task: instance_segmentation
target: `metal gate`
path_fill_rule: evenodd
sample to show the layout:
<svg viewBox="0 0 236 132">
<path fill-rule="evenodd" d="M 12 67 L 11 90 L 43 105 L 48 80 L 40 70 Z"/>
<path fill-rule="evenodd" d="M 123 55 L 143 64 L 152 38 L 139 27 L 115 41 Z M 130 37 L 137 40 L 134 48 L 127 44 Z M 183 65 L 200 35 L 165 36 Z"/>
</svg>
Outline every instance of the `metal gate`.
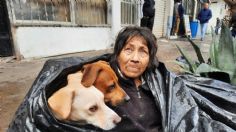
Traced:
<svg viewBox="0 0 236 132">
<path fill-rule="evenodd" d="M 0 0 L 0 57 L 12 56 L 13 55 L 11 42 L 10 39 L 10 31 L 9 20 L 7 10 L 6 4 L 5 0 Z"/>
</svg>

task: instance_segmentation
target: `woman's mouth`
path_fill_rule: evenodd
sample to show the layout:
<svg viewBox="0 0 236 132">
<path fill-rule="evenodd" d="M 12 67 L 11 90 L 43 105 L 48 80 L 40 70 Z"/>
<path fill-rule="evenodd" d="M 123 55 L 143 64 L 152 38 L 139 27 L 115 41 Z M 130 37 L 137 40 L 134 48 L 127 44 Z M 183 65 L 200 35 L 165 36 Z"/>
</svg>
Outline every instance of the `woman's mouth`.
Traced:
<svg viewBox="0 0 236 132">
<path fill-rule="evenodd" d="M 135 72 L 139 71 L 139 68 L 136 66 L 127 66 L 127 70 L 131 72 Z"/>
</svg>

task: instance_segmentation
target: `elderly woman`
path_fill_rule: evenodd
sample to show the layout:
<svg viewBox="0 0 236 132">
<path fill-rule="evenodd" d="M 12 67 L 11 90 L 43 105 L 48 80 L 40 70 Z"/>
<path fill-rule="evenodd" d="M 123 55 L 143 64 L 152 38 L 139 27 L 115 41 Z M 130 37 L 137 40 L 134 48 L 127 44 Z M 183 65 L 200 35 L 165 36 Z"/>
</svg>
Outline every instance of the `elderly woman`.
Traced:
<svg viewBox="0 0 236 132">
<path fill-rule="evenodd" d="M 160 97 L 163 101 L 163 97 L 156 94 L 161 91 L 163 91 L 159 88 L 163 87 L 163 81 L 160 73 L 157 68 L 158 66 L 158 62 L 156 56 L 157 48 L 156 41 L 155 37 L 149 29 L 140 27 L 125 27 L 118 35 L 115 44 L 114 51 L 111 57 L 110 63 L 112 67 L 117 74 L 121 86 L 126 92 L 130 96 L 130 100 L 127 102 L 114 108 L 113 108 L 122 118 L 121 123 L 113 130 L 118 131 L 141 131 L 156 132 L 162 130 L 162 119 L 161 108 L 159 102 Z M 155 79 L 156 76 L 159 79 Z"/>
</svg>

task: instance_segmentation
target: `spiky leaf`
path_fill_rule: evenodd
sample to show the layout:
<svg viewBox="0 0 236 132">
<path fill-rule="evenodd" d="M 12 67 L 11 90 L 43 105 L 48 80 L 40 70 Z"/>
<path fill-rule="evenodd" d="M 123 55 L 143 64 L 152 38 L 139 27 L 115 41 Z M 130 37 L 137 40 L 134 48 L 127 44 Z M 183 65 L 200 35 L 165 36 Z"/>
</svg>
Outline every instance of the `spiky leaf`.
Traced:
<svg viewBox="0 0 236 132">
<path fill-rule="evenodd" d="M 236 66 L 236 38 L 233 38 L 233 45 L 234 49 L 233 47 L 234 51 L 234 63 Z"/>
<path fill-rule="evenodd" d="M 211 72 L 215 72 L 220 71 L 222 70 L 218 69 L 217 68 L 212 66 L 205 63 L 200 64 L 197 68 L 196 71 L 197 74 Z"/>
<path fill-rule="evenodd" d="M 196 67 L 197 67 L 195 63 L 189 58 L 191 57 L 188 57 L 187 53 L 183 50 L 177 45 L 176 46 L 180 52 L 181 54 L 185 59 L 189 66 L 190 71 L 193 73 L 195 73 Z"/>
<path fill-rule="evenodd" d="M 212 40 L 209 51 L 210 56 L 211 64 L 213 67 L 218 67 L 219 64 L 218 59 L 218 52 L 219 40 L 219 36 L 217 36 L 214 32 L 212 28 Z"/>
<path fill-rule="evenodd" d="M 231 84 L 236 85 L 236 68 L 233 75 L 233 76 L 231 80 Z"/>
<path fill-rule="evenodd" d="M 228 27 L 227 27 L 223 24 L 222 23 L 221 34 L 219 41 L 218 54 L 219 54 L 218 59 L 218 61 L 219 63 L 217 68 L 222 69 L 220 70 L 225 71 L 229 73 L 231 78 L 233 77 L 234 69 L 235 71 L 234 56 L 234 49 L 232 36 L 230 31 Z"/>
<path fill-rule="evenodd" d="M 193 47 L 198 58 L 198 61 L 201 63 L 205 63 L 204 59 L 201 52 L 199 46 L 198 48 L 198 44 L 197 46 L 188 36 L 187 38 L 189 42 L 190 42 Z"/>
</svg>

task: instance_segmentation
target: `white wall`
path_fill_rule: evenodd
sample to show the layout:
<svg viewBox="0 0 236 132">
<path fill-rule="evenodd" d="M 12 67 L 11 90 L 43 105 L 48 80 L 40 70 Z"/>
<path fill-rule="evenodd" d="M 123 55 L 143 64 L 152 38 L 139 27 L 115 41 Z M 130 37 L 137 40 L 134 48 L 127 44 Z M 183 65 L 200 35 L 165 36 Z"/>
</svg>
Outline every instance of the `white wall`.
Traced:
<svg viewBox="0 0 236 132">
<path fill-rule="evenodd" d="M 166 32 L 164 33 L 165 37 L 169 38 L 170 36 L 172 26 L 173 16 L 174 4 L 174 0 L 166 0 L 166 18 L 165 22 L 166 22 L 164 30 Z"/>
<path fill-rule="evenodd" d="M 15 36 L 16 36 L 15 41 L 18 47 L 18 49 L 20 53 L 24 58 L 41 57 L 51 56 L 77 52 L 95 50 L 99 50 L 108 48 L 111 44 L 110 36 L 111 32 L 111 28 L 85 28 L 65 27 L 19 27 L 16 29 Z"/>
<path fill-rule="evenodd" d="M 121 28 L 121 0 L 112 0 L 112 14 L 111 25 L 112 29 L 111 30 L 111 34 L 112 40 L 115 40 L 117 35 Z"/>
<path fill-rule="evenodd" d="M 166 0 L 155 0 L 155 15 L 153 29 L 153 33 L 154 33 L 157 38 L 158 36 L 158 38 L 163 36 L 164 34 L 164 28 L 166 23 L 167 25 L 167 22 L 165 20 L 165 16 Z"/>
<path fill-rule="evenodd" d="M 218 0 L 218 3 L 212 3 L 209 8 L 211 9 L 212 13 L 212 17 L 209 22 L 208 25 L 208 33 L 212 32 L 211 31 L 211 26 L 214 28 L 216 24 L 216 19 L 218 16 L 221 20 L 226 14 L 225 3 L 223 0 Z"/>
</svg>

